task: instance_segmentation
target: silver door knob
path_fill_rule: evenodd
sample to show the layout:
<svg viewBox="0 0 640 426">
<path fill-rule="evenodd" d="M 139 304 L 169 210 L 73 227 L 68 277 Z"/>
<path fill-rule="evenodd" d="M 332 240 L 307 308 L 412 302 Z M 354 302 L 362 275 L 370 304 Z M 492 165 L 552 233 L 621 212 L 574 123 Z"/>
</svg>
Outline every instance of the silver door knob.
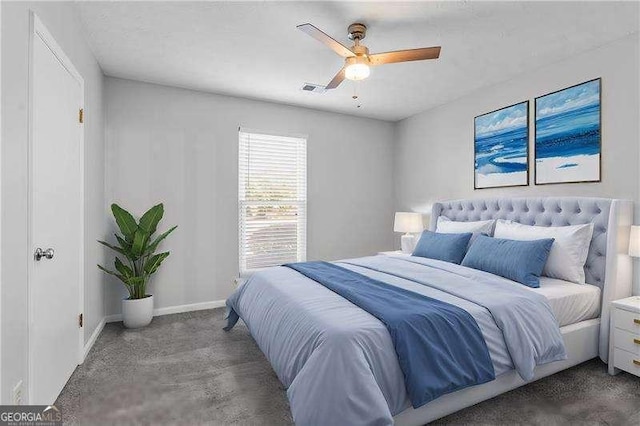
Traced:
<svg viewBox="0 0 640 426">
<path fill-rule="evenodd" d="M 54 250 L 51 248 L 44 250 L 41 248 L 37 248 L 34 254 L 34 258 L 36 261 L 40 261 L 43 257 L 47 259 L 52 259 L 54 256 Z"/>
</svg>

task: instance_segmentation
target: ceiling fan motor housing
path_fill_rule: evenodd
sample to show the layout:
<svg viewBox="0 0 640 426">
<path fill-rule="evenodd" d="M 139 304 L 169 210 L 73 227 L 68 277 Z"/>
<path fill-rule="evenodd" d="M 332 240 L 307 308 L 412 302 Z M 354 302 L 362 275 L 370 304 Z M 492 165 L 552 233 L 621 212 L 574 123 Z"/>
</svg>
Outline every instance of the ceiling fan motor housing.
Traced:
<svg viewBox="0 0 640 426">
<path fill-rule="evenodd" d="M 347 66 L 355 64 L 361 64 L 370 65 L 370 61 L 368 57 L 366 55 L 362 55 L 358 54 L 357 56 L 353 56 L 351 57 L 345 58 L 345 66 Z"/>
<path fill-rule="evenodd" d="M 358 44 L 351 47 L 350 50 L 358 57 L 368 57 L 369 53 L 369 49 L 366 46 Z"/>
<path fill-rule="evenodd" d="M 351 40 L 361 40 L 365 38 L 366 34 L 366 29 L 367 29 L 365 25 L 361 23 L 354 23 L 348 26 L 348 38 Z"/>
</svg>

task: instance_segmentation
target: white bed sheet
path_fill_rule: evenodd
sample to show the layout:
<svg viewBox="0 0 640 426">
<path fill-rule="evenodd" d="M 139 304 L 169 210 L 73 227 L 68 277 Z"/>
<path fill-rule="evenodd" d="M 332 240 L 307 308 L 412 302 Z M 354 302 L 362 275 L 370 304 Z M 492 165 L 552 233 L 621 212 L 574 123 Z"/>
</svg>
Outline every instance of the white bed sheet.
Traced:
<svg viewBox="0 0 640 426">
<path fill-rule="evenodd" d="M 546 297 L 553 312 L 561 327 L 582 321 L 599 317 L 601 304 L 601 289 L 596 286 L 588 284 L 579 284 L 547 277 L 540 277 L 540 288 L 533 288 L 525 287 Z"/>
</svg>

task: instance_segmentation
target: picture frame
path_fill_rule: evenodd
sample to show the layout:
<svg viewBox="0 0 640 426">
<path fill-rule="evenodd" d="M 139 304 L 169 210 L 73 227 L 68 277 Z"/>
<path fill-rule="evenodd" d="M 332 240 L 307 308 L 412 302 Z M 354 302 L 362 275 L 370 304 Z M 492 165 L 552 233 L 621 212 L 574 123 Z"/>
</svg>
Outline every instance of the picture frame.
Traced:
<svg viewBox="0 0 640 426">
<path fill-rule="evenodd" d="M 524 186 L 529 186 L 529 99 L 474 117 L 474 190 L 480 189 Z"/>
<path fill-rule="evenodd" d="M 596 78 L 534 98 L 534 185 L 574 183 L 594 183 L 601 182 L 602 150 L 602 118 L 601 103 L 602 97 L 601 78 Z"/>
</svg>

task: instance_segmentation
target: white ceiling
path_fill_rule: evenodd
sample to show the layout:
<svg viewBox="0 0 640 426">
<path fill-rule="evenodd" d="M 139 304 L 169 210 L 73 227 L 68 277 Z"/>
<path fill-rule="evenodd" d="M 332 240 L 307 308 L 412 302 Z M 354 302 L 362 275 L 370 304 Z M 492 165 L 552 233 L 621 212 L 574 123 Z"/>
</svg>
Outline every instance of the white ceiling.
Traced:
<svg viewBox="0 0 640 426">
<path fill-rule="evenodd" d="M 519 74 L 622 37 L 640 29 L 639 4 L 635 2 L 414 2 L 410 3 L 318 2 L 77 2 L 78 8 L 98 60 L 107 75 L 236 96 L 259 99 L 395 121 L 458 98 L 477 89 L 509 79 Z M 337 89 L 323 94 L 303 92 L 301 88 L 304 82 L 327 84 L 342 65 L 342 59 L 323 45 L 295 28 L 297 24 L 310 22 L 347 45 L 346 27 L 355 20 L 369 26 L 365 43 L 373 53 L 392 50 L 442 45 L 442 52 L 439 60 L 387 65 L 373 69 L 368 79 L 359 84 L 359 101 L 351 99 L 355 85 L 348 80 Z"/>
</svg>

